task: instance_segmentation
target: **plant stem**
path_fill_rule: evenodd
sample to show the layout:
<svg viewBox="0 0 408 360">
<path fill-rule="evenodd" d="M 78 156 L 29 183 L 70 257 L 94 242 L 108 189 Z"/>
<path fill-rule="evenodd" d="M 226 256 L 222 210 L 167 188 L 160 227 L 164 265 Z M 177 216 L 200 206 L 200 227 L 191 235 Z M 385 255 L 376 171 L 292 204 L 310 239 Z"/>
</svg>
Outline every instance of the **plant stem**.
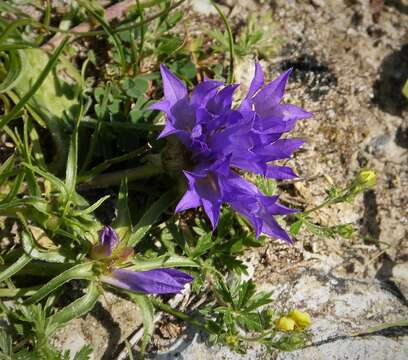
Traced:
<svg viewBox="0 0 408 360">
<path fill-rule="evenodd" d="M 151 297 L 151 300 L 154 306 L 159 309 L 182 320 L 187 322 L 199 329 L 206 331 L 206 332 L 211 334 L 213 332 L 206 325 L 197 320 L 183 312 L 179 311 L 164 303 L 157 299 L 158 298 Z"/>
<path fill-rule="evenodd" d="M 212 4 L 222 19 L 225 25 L 227 32 L 228 36 L 229 50 L 230 55 L 229 66 L 229 70 L 227 82 L 230 84 L 234 81 L 234 64 L 235 60 L 234 41 L 232 31 L 227 18 L 217 4 L 213 1 L 211 1 Z"/>
<path fill-rule="evenodd" d="M 119 185 L 122 179 L 126 177 L 129 182 L 146 178 L 152 177 L 163 173 L 164 171 L 162 167 L 155 164 L 150 163 L 145 165 L 135 168 L 109 173 L 104 174 L 96 176 L 88 180 L 79 186 L 80 189 L 95 188 L 103 188 L 115 185 Z"/>
</svg>

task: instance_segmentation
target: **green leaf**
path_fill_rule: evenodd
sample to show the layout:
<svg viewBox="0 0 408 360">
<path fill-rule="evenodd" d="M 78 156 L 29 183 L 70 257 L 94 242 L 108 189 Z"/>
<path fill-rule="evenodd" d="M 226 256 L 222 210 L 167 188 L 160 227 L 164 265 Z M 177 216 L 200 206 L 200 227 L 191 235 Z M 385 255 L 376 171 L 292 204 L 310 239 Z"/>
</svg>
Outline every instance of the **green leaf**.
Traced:
<svg viewBox="0 0 408 360">
<path fill-rule="evenodd" d="M 25 85 L 29 87 L 29 89 L 24 95 L 21 99 L 10 112 L 0 117 L 0 128 L 2 128 L 17 115 L 20 111 L 26 104 L 31 97 L 36 93 L 47 77 L 56 64 L 59 57 L 62 52 L 68 41 L 68 37 L 63 40 L 59 46 L 55 51 L 44 68 L 41 72 L 36 81 L 32 85 L 29 83 Z M 30 49 L 31 52 L 35 49 Z"/>
<path fill-rule="evenodd" d="M 61 248 L 57 251 L 43 251 L 37 246 L 35 241 L 31 233 L 27 227 L 26 229 L 21 232 L 21 236 L 22 244 L 24 250 L 27 255 L 32 258 L 49 262 L 53 262 L 62 263 L 67 261 L 67 255 Z"/>
<path fill-rule="evenodd" d="M 94 265 L 96 265 L 92 262 L 88 262 L 74 266 L 55 277 L 46 284 L 39 289 L 35 294 L 25 301 L 25 304 L 32 304 L 38 302 L 50 293 L 58 288 L 67 282 L 75 279 L 92 280 L 95 278 Z"/>
<path fill-rule="evenodd" d="M 118 234 L 122 242 L 127 242 L 132 228 L 131 218 L 128 206 L 128 192 L 127 179 L 126 177 L 121 180 L 121 185 L 119 191 L 117 205 L 116 204 L 117 211 L 117 215 L 112 225 L 115 229 Z"/>
<path fill-rule="evenodd" d="M 2 272 L 0 274 L 0 282 L 1 282 L 9 278 L 20 271 L 22 269 L 28 264 L 29 264 L 32 259 L 29 255 L 25 254 L 23 254 L 19 259 Z"/>
<path fill-rule="evenodd" d="M 182 256 L 174 255 L 165 255 L 150 259 L 146 259 L 138 257 L 134 257 L 132 260 L 133 265 L 129 269 L 136 271 L 143 271 L 161 268 L 186 267 L 192 267 L 196 268 L 200 266 L 197 263 L 190 259 Z"/>
<path fill-rule="evenodd" d="M 128 78 L 124 80 L 123 87 L 125 91 L 128 96 L 133 98 L 137 98 L 142 95 L 146 92 L 148 88 L 148 81 L 142 78 L 136 77 L 137 78 L 130 79 Z"/>
<path fill-rule="evenodd" d="M 199 238 L 196 246 L 193 250 L 190 256 L 194 259 L 203 255 L 217 243 L 212 239 L 212 233 L 207 233 Z"/>
<path fill-rule="evenodd" d="M 9 177 L 12 176 L 12 170 L 15 163 L 15 157 L 14 155 L 10 155 L 0 166 L 0 186 L 2 186 Z"/>
<path fill-rule="evenodd" d="M 136 294 L 128 292 L 128 296 L 135 302 L 136 302 L 139 307 L 140 311 L 142 315 L 143 323 L 143 336 L 142 343 L 140 349 L 142 359 L 144 356 L 145 350 L 153 334 L 154 330 L 154 307 L 152 303 L 149 298 L 145 295 Z"/>
<path fill-rule="evenodd" d="M 73 360 L 90 360 L 93 351 L 91 347 L 88 345 L 86 345 L 82 347 L 79 352 L 77 352 L 73 358 Z"/>
<path fill-rule="evenodd" d="M 85 209 L 74 211 L 73 214 L 75 216 L 80 216 L 93 213 L 97 208 L 101 206 L 103 202 L 105 202 L 109 197 L 110 199 L 110 195 L 106 195 L 101 198 L 93 204 L 87 208 Z"/>
<path fill-rule="evenodd" d="M 126 70 L 126 61 L 125 54 L 123 46 L 119 37 L 113 30 L 110 25 L 106 22 L 98 9 L 95 9 L 93 5 L 89 1 L 81 0 L 76 1 L 87 10 L 100 24 L 103 28 L 106 33 L 111 37 L 116 48 L 118 52 L 121 67 L 124 74 Z"/>
<path fill-rule="evenodd" d="M 289 230 L 292 235 L 297 235 L 299 232 L 303 224 L 303 219 L 299 219 L 292 224 L 291 223 L 290 230 Z"/>
<path fill-rule="evenodd" d="M 91 281 L 87 289 L 87 293 L 83 296 L 62 309 L 52 316 L 51 315 L 50 322 L 51 324 L 47 330 L 48 335 L 52 335 L 57 329 L 63 326 L 68 322 L 73 319 L 81 316 L 86 314 L 91 311 L 94 306 L 102 293 L 100 289 L 95 281 Z"/>
<path fill-rule="evenodd" d="M 242 308 L 246 306 L 251 297 L 255 294 L 256 290 L 256 287 L 253 281 L 249 280 L 250 281 L 245 281 L 240 285 L 238 302 L 237 304 L 238 308 Z"/>
<path fill-rule="evenodd" d="M 133 247 L 140 242 L 160 216 L 163 212 L 167 210 L 175 201 L 175 195 L 173 191 L 168 191 L 160 197 L 157 201 L 152 204 L 139 221 L 135 226 L 133 231 L 130 236 L 127 244 L 129 247 Z"/>
<path fill-rule="evenodd" d="M 72 133 L 70 144 L 67 162 L 66 167 L 66 174 L 65 183 L 68 194 L 68 196 L 72 198 L 74 195 L 77 181 L 78 163 L 78 136 L 79 126 L 82 116 L 83 107 L 81 103 L 80 109 L 74 130 L 73 135 Z"/>
<path fill-rule="evenodd" d="M 0 94 L 12 89 L 17 83 L 20 79 L 22 74 L 22 57 L 23 52 L 19 52 L 18 50 L 10 50 L 6 59 L 5 64 L 6 73 L 5 77 L 1 80 L 0 85 Z M 0 51 L 2 51 L 1 47 Z"/>
</svg>

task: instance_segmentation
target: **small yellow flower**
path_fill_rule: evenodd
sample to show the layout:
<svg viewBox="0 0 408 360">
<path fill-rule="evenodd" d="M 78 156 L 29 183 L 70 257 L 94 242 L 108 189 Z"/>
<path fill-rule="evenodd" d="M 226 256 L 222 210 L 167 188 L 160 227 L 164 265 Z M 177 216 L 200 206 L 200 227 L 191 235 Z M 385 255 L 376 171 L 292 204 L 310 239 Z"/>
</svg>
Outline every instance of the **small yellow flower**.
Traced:
<svg viewBox="0 0 408 360">
<path fill-rule="evenodd" d="M 232 346 L 230 347 L 235 347 L 239 345 L 239 341 L 237 337 L 232 335 L 228 335 L 230 336 L 227 336 L 225 340 L 227 345 Z"/>
<path fill-rule="evenodd" d="M 357 178 L 358 183 L 366 188 L 371 188 L 375 186 L 376 184 L 376 175 L 375 171 L 371 170 L 363 170 L 358 173 Z"/>
<path fill-rule="evenodd" d="M 284 331 L 294 331 L 296 324 L 294 320 L 293 319 L 286 316 L 282 316 L 277 322 L 276 325 L 279 330 Z"/>
<path fill-rule="evenodd" d="M 296 328 L 300 329 L 304 329 L 310 326 L 311 324 L 311 319 L 310 315 L 306 312 L 303 312 L 296 309 L 290 311 L 288 315 L 289 318 L 295 322 L 295 324 Z"/>
</svg>

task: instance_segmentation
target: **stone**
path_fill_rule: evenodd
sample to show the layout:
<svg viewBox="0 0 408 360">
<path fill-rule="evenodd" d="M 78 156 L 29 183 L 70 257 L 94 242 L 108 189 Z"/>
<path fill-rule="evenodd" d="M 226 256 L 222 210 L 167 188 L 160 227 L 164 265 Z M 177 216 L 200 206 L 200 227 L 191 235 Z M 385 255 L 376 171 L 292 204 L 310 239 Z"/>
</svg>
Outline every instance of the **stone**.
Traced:
<svg viewBox="0 0 408 360">
<path fill-rule="evenodd" d="M 278 308 L 285 309 L 298 308 L 311 314 L 313 323 L 309 330 L 311 334 L 311 343 L 305 348 L 289 353 L 274 354 L 274 359 L 281 360 L 299 360 L 303 359 L 314 360 L 339 359 L 402 360 L 408 358 L 408 335 L 403 333 L 389 333 L 385 331 L 368 334 L 371 328 L 378 325 L 394 322 L 408 318 L 408 308 L 402 299 L 384 282 L 374 279 L 348 277 L 336 273 L 326 265 L 332 261 L 328 258 L 319 264 L 299 271 L 295 274 L 287 275 L 278 282 L 259 284 L 262 290 L 272 290 Z M 190 331 L 183 338 L 178 340 L 170 351 L 159 353 L 154 359 L 181 359 L 188 360 L 205 359 L 242 360 L 247 359 L 270 358 L 270 355 L 264 353 L 262 347 L 252 347 L 245 356 L 231 352 L 227 347 L 206 345 L 204 335 Z M 407 275 L 405 269 L 394 273 Z"/>
</svg>

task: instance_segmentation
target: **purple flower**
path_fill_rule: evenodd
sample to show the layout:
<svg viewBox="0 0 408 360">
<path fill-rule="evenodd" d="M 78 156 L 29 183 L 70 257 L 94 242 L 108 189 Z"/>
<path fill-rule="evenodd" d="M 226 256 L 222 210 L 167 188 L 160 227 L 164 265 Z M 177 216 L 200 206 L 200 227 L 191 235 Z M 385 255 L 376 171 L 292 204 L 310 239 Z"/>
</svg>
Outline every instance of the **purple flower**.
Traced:
<svg viewBox="0 0 408 360">
<path fill-rule="evenodd" d="M 276 196 L 270 197 L 266 196 L 254 185 L 239 176 L 238 170 L 248 171 L 275 179 L 290 179 L 297 176 L 290 167 L 274 165 L 270 162 L 289 158 L 303 143 L 303 139 L 282 139 L 283 134 L 292 130 L 297 121 L 313 115 L 294 105 L 282 103 L 285 87 L 291 70 L 287 71 L 267 85 L 264 84 L 264 76 L 260 65 L 256 63 L 255 74 L 246 97 L 236 109 L 232 107 L 234 92 L 238 84 L 226 85 L 220 82 L 206 79 L 193 90 L 190 96 L 184 83 L 168 70 L 165 65 L 161 65 L 164 93 L 164 99 L 150 107 L 162 111 L 167 115 L 166 125 L 159 137 L 175 135 L 190 153 L 192 165 L 184 170 L 188 188 L 175 210 L 181 211 L 202 206 L 215 230 L 217 225 L 222 204 L 227 203 L 251 222 L 255 229 L 257 236 L 262 233 L 291 242 L 290 238 L 272 216 L 277 215 L 286 215 L 296 211 L 278 204 Z"/>
<path fill-rule="evenodd" d="M 120 269 L 112 268 L 112 262 L 109 261 L 108 273 L 100 277 L 102 281 L 111 285 L 125 289 L 137 292 L 153 294 L 169 294 L 178 293 L 182 291 L 185 285 L 194 279 L 188 274 L 175 269 L 164 269 L 166 268 L 137 272 L 126 269 Z M 105 226 L 99 235 L 100 243 L 93 248 L 92 257 L 101 261 L 112 259 L 118 263 L 124 260 L 133 253 L 132 249 L 124 247 L 118 247 L 119 242 L 118 237 L 114 229 L 109 226 Z"/>
</svg>

